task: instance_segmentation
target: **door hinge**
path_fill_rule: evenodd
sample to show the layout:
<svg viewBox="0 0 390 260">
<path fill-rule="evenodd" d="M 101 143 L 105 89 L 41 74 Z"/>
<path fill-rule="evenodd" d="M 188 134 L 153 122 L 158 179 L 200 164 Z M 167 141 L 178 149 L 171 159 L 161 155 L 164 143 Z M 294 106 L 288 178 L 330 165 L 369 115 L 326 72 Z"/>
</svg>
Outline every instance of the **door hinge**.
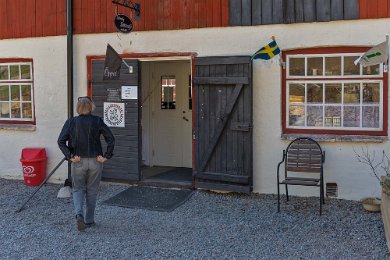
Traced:
<svg viewBox="0 0 390 260">
<path fill-rule="evenodd" d="M 196 140 L 196 134 L 195 130 L 193 130 L 192 137 L 193 140 Z"/>
</svg>

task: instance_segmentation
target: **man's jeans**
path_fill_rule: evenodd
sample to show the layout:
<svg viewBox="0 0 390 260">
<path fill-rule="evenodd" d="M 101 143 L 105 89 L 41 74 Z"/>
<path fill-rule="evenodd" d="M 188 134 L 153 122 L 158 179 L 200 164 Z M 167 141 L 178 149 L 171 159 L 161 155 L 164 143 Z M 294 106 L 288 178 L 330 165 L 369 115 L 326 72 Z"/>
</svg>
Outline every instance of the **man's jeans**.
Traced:
<svg viewBox="0 0 390 260">
<path fill-rule="evenodd" d="M 73 202 L 76 215 L 83 215 L 85 223 L 94 223 L 94 214 L 95 210 L 98 191 L 102 173 L 103 165 L 102 163 L 96 161 L 96 157 L 93 158 L 81 158 L 81 161 L 78 163 L 72 163 L 72 173 L 73 195 Z M 84 200 L 86 200 L 86 208 L 85 213 L 83 209 Z"/>
</svg>

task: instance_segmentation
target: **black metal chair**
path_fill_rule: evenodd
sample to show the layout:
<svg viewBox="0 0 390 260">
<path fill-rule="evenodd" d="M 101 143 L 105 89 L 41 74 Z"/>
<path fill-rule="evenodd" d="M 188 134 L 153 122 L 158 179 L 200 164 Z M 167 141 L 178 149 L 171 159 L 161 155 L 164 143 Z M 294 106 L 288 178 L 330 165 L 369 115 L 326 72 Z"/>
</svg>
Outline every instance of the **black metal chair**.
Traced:
<svg viewBox="0 0 390 260">
<path fill-rule="evenodd" d="M 322 204 L 325 204 L 324 195 L 323 170 L 323 164 L 325 160 L 325 153 L 317 142 L 310 138 L 304 138 L 298 138 L 292 141 L 283 152 L 283 158 L 277 167 L 277 180 L 278 202 L 278 212 L 280 212 L 280 185 L 285 185 L 287 202 L 289 200 L 288 189 L 288 185 L 314 186 L 320 188 L 320 216 L 322 213 Z M 284 179 L 280 180 L 280 167 L 284 162 Z M 300 172 L 307 175 L 304 177 L 295 177 L 300 176 Z M 309 173 L 316 175 L 314 176 L 306 177 Z"/>
</svg>

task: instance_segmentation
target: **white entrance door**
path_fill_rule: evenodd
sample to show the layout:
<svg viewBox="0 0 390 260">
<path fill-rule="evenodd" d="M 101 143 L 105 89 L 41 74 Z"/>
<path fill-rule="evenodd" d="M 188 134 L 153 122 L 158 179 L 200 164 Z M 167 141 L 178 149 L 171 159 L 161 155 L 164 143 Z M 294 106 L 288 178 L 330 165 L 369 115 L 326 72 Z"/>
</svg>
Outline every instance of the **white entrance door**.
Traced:
<svg viewBox="0 0 390 260">
<path fill-rule="evenodd" d="M 153 63 L 152 70 L 152 79 L 153 84 L 156 89 L 153 94 L 152 124 L 153 130 L 153 142 L 152 157 L 153 165 L 180 167 L 192 167 L 192 110 L 190 110 L 190 98 L 189 94 L 191 69 L 190 61 L 165 61 Z"/>
</svg>

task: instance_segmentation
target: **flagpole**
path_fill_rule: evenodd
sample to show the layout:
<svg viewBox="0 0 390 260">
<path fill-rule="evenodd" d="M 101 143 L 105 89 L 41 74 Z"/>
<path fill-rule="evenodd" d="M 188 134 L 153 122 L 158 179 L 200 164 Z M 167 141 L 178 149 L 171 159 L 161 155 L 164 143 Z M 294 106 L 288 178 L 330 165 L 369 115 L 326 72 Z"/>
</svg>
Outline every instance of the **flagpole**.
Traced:
<svg viewBox="0 0 390 260">
<path fill-rule="evenodd" d="M 132 73 L 132 66 L 131 66 L 123 59 L 122 58 L 122 62 L 126 65 L 129 70 L 129 73 Z"/>
<path fill-rule="evenodd" d="M 281 51 L 280 49 L 279 60 L 279 65 L 283 67 L 281 68 L 284 68 L 284 63 L 282 57 Z M 274 35 L 271 37 L 274 42 L 276 39 Z"/>
<path fill-rule="evenodd" d="M 122 61 L 128 68 L 130 68 L 130 64 L 129 66 L 127 62 L 126 64 L 126 62 L 123 58 Z"/>
<path fill-rule="evenodd" d="M 389 34 L 387 34 L 385 35 L 388 49 L 389 49 L 388 54 L 388 65 L 389 63 L 390 52 L 389 39 Z"/>
</svg>

